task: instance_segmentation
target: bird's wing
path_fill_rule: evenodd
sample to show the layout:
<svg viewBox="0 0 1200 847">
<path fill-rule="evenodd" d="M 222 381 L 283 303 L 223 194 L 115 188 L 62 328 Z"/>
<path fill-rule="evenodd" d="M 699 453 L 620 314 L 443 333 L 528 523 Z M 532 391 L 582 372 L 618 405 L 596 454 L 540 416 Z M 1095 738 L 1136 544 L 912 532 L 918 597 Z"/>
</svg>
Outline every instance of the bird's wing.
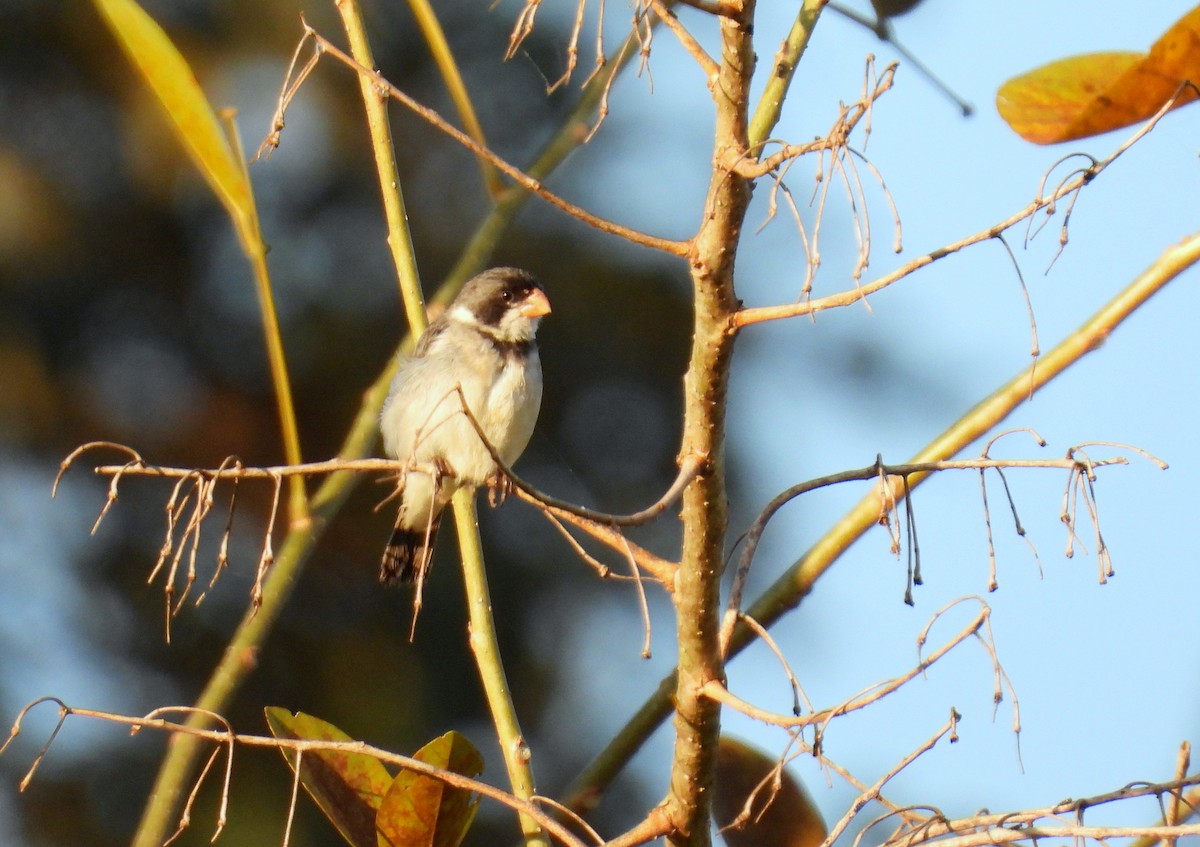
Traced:
<svg viewBox="0 0 1200 847">
<path fill-rule="evenodd" d="M 444 333 L 448 327 L 448 322 L 444 315 L 430 324 L 417 343 L 412 354 L 412 359 L 424 358 L 429 352 L 431 348 Z"/>
</svg>

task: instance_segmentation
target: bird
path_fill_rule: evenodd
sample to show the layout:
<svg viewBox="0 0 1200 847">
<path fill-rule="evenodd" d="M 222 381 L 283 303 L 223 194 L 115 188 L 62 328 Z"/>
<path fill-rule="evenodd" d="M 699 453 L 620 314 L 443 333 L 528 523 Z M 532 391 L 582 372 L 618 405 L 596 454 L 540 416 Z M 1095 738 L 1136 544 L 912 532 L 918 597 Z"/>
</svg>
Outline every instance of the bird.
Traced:
<svg viewBox="0 0 1200 847">
<path fill-rule="evenodd" d="M 500 468 L 480 436 L 480 430 L 505 466 L 510 467 L 527 447 L 540 410 L 543 381 L 535 334 L 541 319 L 552 311 L 542 285 L 529 272 L 509 266 L 488 269 L 469 280 L 442 314 L 422 334 L 411 356 L 401 363 L 381 411 L 380 427 L 386 453 L 393 458 L 426 467 L 426 471 L 410 469 L 400 473 L 398 518 L 381 562 L 380 579 L 385 584 L 412 582 L 422 585 L 431 560 L 442 511 L 458 487 L 474 487 L 495 480 Z M 463 411 L 464 401 L 479 429 Z"/>
</svg>

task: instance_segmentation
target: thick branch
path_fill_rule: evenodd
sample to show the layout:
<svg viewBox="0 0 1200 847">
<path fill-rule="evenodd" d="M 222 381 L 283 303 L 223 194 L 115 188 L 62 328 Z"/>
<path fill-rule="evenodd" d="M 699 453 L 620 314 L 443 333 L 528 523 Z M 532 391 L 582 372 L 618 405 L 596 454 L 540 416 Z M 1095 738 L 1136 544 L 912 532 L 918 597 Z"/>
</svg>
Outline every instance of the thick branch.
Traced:
<svg viewBox="0 0 1200 847">
<path fill-rule="evenodd" d="M 724 679 L 718 623 L 719 587 L 728 517 L 723 446 L 728 385 L 733 336 L 726 331 L 737 306 L 733 283 L 734 262 L 750 195 L 750 184 L 727 165 L 750 156 L 747 138 L 749 87 L 755 62 L 752 38 L 754 2 L 747 0 L 738 18 L 721 18 L 721 65 L 713 90 L 716 112 L 712 175 L 701 226 L 694 239 L 690 258 L 695 312 L 691 357 L 686 377 L 683 455 L 707 456 L 708 464 L 685 491 L 682 517 L 684 525 L 682 558 L 675 595 L 679 657 L 675 693 L 675 748 L 668 796 L 663 809 L 674 827 L 667 841 L 676 847 L 706 847 L 710 842 L 708 818 L 719 729 L 719 705 L 701 694 L 705 682 Z"/>
<path fill-rule="evenodd" d="M 1020 373 L 929 443 L 913 461 L 939 461 L 957 453 L 998 423 L 1037 390 L 1051 381 L 1089 352 L 1098 349 L 1118 325 L 1179 274 L 1200 261 L 1200 232 L 1169 248 L 1146 271 L 1087 321 L 1083 326 L 1037 362 Z M 764 626 L 770 626 L 802 601 L 818 580 L 847 548 L 877 523 L 879 498 L 875 496 L 856 505 L 752 605 L 747 613 Z M 667 676 L 605 751 L 601 752 L 573 784 L 568 804 L 574 808 L 586 807 L 613 778 L 660 722 L 670 714 L 674 674 Z M 729 659 L 753 641 L 752 630 L 739 626 L 729 644 Z M 910 489 L 920 482 L 910 480 Z"/>
</svg>

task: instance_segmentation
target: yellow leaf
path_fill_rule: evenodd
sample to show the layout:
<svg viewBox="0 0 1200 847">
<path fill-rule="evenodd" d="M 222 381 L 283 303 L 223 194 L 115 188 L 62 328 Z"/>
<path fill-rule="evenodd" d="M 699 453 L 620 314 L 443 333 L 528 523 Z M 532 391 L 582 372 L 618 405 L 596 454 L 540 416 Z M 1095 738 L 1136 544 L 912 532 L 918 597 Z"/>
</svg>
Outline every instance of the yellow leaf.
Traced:
<svg viewBox="0 0 1200 847">
<path fill-rule="evenodd" d="M 202 91 L 190 67 L 163 31 L 134 0 L 94 0 L 96 7 L 165 110 L 178 136 L 214 192 L 225 206 L 243 237 L 247 225 L 254 219 L 253 202 L 249 184 L 242 166 L 234 154 L 217 118 Z"/>
<path fill-rule="evenodd" d="M 309 752 L 302 758 L 301 777 L 303 785 L 324 813 L 352 847 L 376 847 L 375 822 L 377 811 L 392 782 L 392 776 L 375 757 L 349 751 L 326 750 Z M 280 707 L 266 707 L 265 713 L 270 730 L 276 738 L 339 741 L 351 741 L 351 737 L 335 726 L 305 713 L 292 713 Z M 295 753 L 280 749 L 290 767 L 295 768 Z"/>
<path fill-rule="evenodd" d="M 1004 120 L 1022 137 L 1034 143 L 1049 144 L 1096 135 L 1147 120 L 1175 94 L 1185 80 L 1200 83 L 1200 6 L 1181 18 L 1159 38 L 1148 53 L 1108 52 L 1071 57 L 1049 64 L 1006 82 L 997 93 L 997 108 Z M 1190 87 L 1181 94 L 1176 107 L 1195 100 L 1198 93 Z"/>
<path fill-rule="evenodd" d="M 453 787 L 431 777 L 402 769 L 392 783 L 379 808 L 376 820 L 379 847 L 459 847 L 473 821 L 480 799 L 470 791 Z M 482 772 L 484 765 L 482 758 L 470 741 L 455 731 L 450 731 L 428 743 L 414 754 L 414 758 L 450 771 L 472 777 Z"/>
</svg>

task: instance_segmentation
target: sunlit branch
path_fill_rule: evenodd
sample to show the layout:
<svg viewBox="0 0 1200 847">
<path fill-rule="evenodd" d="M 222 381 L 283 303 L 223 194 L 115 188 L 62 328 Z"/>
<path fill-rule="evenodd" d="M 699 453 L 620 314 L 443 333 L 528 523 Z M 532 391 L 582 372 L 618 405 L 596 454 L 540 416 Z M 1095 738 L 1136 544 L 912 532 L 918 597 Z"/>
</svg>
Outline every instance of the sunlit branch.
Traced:
<svg viewBox="0 0 1200 847">
<path fill-rule="evenodd" d="M 678 0 L 679 3 L 716 16 L 737 17 L 741 10 L 740 5 L 736 0 Z"/>
<path fill-rule="evenodd" d="M 1025 368 L 978 403 L 920 450 L 914 459 L 936 461 L 951 456 L 985 434 L 1037 390 L 1054 380 L 1087 354 L 1098 348 L 1111 333 L 1154 295 L 1200 259 L 1200 232 L 1164 250 L 1142 273 L 1032 367 Z M 767 627 L 798 606 L 850 545 L 875 525 L 879 517 L 878 498 L 865 498 L 843 515 L 810 549 L 768 587 L 746 611 Z M 647 698 L 604 750 L 600 751 L 572 783 L 569 804 L 573 809 L 591 804 L 670 712 L 677 671 L 664 677 L 656 690 Z M 743 627 L 728 640 L 727 656 L 735 655 L 753 641 L 753 632 Z M 927 477 L 913 479 L 913 486 Z"/>
<path fill-rule="evenodd" d="M 124 465 L 102 465 L 94 468 L 95 474 L 111 477 L 109 491 L 96 526 L 118 498 L 117 484 L 124 476 L 141 476 L 212 483 L 248 479 L 278 480 L 290 476 L 316 476 L 347 472 L 374 472 L 388 474 L 422 473 L 433 476 L 441 472 L 436 466 L 401 460 L 371 458 L 363 459 L 334 459 L 297 465 L 248 467 L 231 458 L 218 467 L 206 469 L 167 467 L 148 464 L 137 452 L 125 446 L 109 442 L 91 442 L 78 448 L 63 460 L 55 486 L 80 455 L 93 449 L 116 449 L 127 453 L 134 458 Z M 485 445 L 493 455 L 501 473 L 524 500 L 587 532 L 619 553 L 630 552 L 636 562 L 669 589 L 676 565 L 625 539 L 618 528 L 643 525 L 655 519 L 677 502 L 683 490 L 705 464 L 701 457 L 685 459 L 675 480 L 660 498 L 642 510 L 626 515 L 614 515 L 589 509 L 546 495 L 511 472 L 485 440 Z M 182 546 L 189 536 L 197 533 L 201 516 L 193 518 L 183 539 L 164 550 L 163 558 Z M 211 488 L 207 488 L 207 504 L 211 506 Z M 167 534 L 173 536 L 173 523 Z"/>
<path fill-rule="evenodd" d="M 624 515 L 609 514 L 573 504 L 544 494 L 509 472 L 514 487 L 526 494 L 534 501 L 555 510 L 572 514 L 590 522 L 618 527 L 643 525 L 652 521 L 677 502 L 685 488 L 705 466 L 707 458 L 689 455 L 681 464 L 679 472 L 669 489 L 656 501 L 642 510 Z"/>
<path fill-rule="evenodd" d="M 636 564 L 648 572 L 669 591 L 673 590 L 673 580 L 678 567 L 677 563 L 661 558 L 626 538 L 619 528 L 610 524 L 584 518 L 573 512 L 549 505 L 518 487 L 517 496 L 542 510 L 545 515 L 557 525 L 559 521 L 568 523 L 585 532 L 619 553 L 631 555 Z M 603 577 L 610 578 L 609 567 L 595 561 L 594 565 Z M 575 551 L 582 554 L 586 560 L 591 559 L 581 547 Z M 578 544 L 567 534 L 574 547 Z M 566 530 L 560 527 L 565 535 Z"/>
<path fill-rule="evenodd" d="M 771 155 L 757 160 L 740 159 L 731 166 L 737 174 L 748 179 L 757 179 L 773 171 L 788 161 L 810 153 L 825 150 L 838 150 L 845 147 L 849 136 L 863 119 L 870 114 L 870 106 L 885 93 L 893 87 L 896 64 L 886 67 L 872 90 L 865 95 L 862 100 L 849 107 L 845 107 L 826 137 L 802 144 L 787 144 Z"/>
<path fill-rule="evenodd" d="M 1008 218 L 990 227 L 929 252 L 872 281 L 838 293 L 805 301 L 769 306 L 743 308 L 734 315 L 731 322 L 731 331 L 735 332 L 746 326 L 763 322 L 811 314 L 856 303 L 908 276 L 922 268 L 977 243 L 998 237 L 1017 224 L 1044 210 L 1052 214 L 1058 201 L 1069 194 L 1080 191 L 1155 127 L 1158 122 L 1175 104 L 1174 97 L 1107 158 L 1083 170 L 1073 179 L 1062 183 L 1048 196 L 1043 196 L 1040 188 L 1036 199 Z M 1060 240 L 1060 247 L 1064 243 L 1065 231 Z"/>
<path fill-rule="evenodd" d="M 22 708 L 11 729 L 8 738 L 0 748 L 1 755 L 22 730 L 23 721 L 28 712 L 41 703 L 51 702 L 58 705 L 59 722 L 50 739 L 39 753 L 22 783 L 22 790 L 26 787 L 66 718 L 75 715 L 130 727 L 131 732 L 150 729 L 212 741 L 222 745 L 270 748 L 300 752 L 336 752 L 361 754 L 432 778 L 447 785 L 481 794 L 535 820 L 564 844 L 573 847 L 587 847 L 551 815 L 547 813 L 533 800 L 526 801 L 482 781 L 359 741 L 337 741 L 260 736 L 235 733 L 224 719 L 204 711 L 206 716 L 225 724 L 225 730 L 213 730 L 154 717 L 163 712 L 197 713 L 192 707 L 166 707 L 155 710 L 143 718 L 70 706 L 57 697 L 42 697 Z"/>
<path fill-rule="evenodd" d="M 874 685 L 837 706 L 823 709 L 804 715 L 786 715 L 757 707 L 733 693 L 720 681 L 710 680 L 701 688 L 705 695 L 752 718 L 767 724 L 789 729 L 795 729 L 816 725 L 824 728 L 831 720 L 842 715 L 861 710 L 881 700 L 925 672 L 967 638 L 977 635 L 990 618 L 990 608 L 985 604 L 969 623 L 947 642 L 904 674 Z"/>
<path fill-rule="evenodd" d="M 870 789 L 858 796 L 828 834 L 822 846 L 831 845 L 837 840 L 862 809 L 870 802 L 879 798 L 884 785 L 928 751 L 944 738 L 948 737 L 951 744 L 957 741 L 957 723 L 962 717 L 951 707 L 949 721 L 931 737 L 906 756 L 872 785 Z"/>
<path fill-rule="evenodd" d="M 650 0 L 650 5 L 661 20 L 676 36 L 684 48 L 698 64 L 705 75 L 707 83 L 710 87 L 714 83 L 720 67 L 707 53 L 662 0 Z"/>
<path fill-rule="evenodd" d="M 824 487 L 851 481 L 878 480 L 894 477 L 906 477 L 950 470 L 982 470 L 992 468 L 1054 468 L 1077 472 L 1081 467 L 1089 474 L 1096 468 L 1114 465 L 1128 465 L 1128 459 L 1117 457 L 1091 462 L 1071 457 L 1060 459 L 999 459 L 985 458 L 961 460 L 949 460 L 888 465 L 879 461 L 873 465 L 820 477 L 797 484 L 780 493 L 766 505 L 744 535 L 744 545 L 734 577 L 722 628 L 722 644 L 727 645 L 737 619 L 748 574 L 760 541 L 768 523 L 783 506 L 799 496 Z M 1165 468 L 1165 463 L 1155 459 L 1159 466 Z"/>
<path fill-rule="evenodd" d="M 748 124 L 748 139 L 752 148 L 756 148 L 766 140 L 778 121 L 797 66 L 806 49 L 821 12 L 829 0 L 803 0 L 801 6 L 785 40 L 772 60 L 771 72 L 757 106 Z"/>
<path fill-rule="evenodd" d="M 504 462 L 495 447 L 491 444 L 478 420 L 467 403 L 461 387 L 457 386 L 460 410 L 469 421 L 496 465 L 499 475 L 505 478 L 516 488 L 545 506 L 576 515 L 589 521 L 616 526 L 635 526 L 647 523 L 660 515 L 678 500 L 688 485 L 708 464 L 708 457 L 690 453 L 680 462 L 680 469 L 675 480 L 665 493 L 651 505 L 637 512 L 626 515 L 615 515 L 596 511 L 545 495 L 515 475 Z"/>
<path fill-rule="evenodd" d="M 428 320 L 402 183 L 398 168 L 386 97 L 367 77 L 358 78 L 374 158 L 376 175 L 387 226 L 387 242 L 411 335 L 416 338 L 427 328 Z M 358 0 L 344 0 L 335 4 L 353 54 L 359 62 L 374 66 L 374 57 Z M 410 5 L 435 54 L 452 93 L 454 69 L 452 57 L 447 68 L 437 46 L 440 29 L 433 13 L 423 14 L 419 0 L 411 0 Z M 281 125 L 288 100 L 281 98 L 277 113 L 277 125 Z M 486 163 L 480 162 L 486 176 L 498 181 L 498 175 L 487 172 Z M 315 55 L 305 69 L 305 74 L 315 66 Z M 466 111 L 469 116 L 471 106 L 468 99 Z M 471 132 L 471 123 L 468 116 L 466 123 Z M 297 86 L 303 79 L 303 73 L 297 80 Z"/>
<path fill-rule="evenodd" d="M 659 238 L 601 218 L 561 198 L 544 187 L 542 183 L 500 157 L 442 118 L 440 114 L 418 102 L 386 80 L 377 72 L 359 63 L 304 22 L 305 35 L 313 39 L 318 54 L 329 54 L 361 75 L 430 124 L 477 156 L 487 161 L 522 187 L 574 218 L 600 231 L 618 236 L 637 244 L 679 256 L 687 255 L 689 242 Z M 283 118 L 276 116 L 276 125 L 281 124 Z M 304 70 L 312 70 L 311 61 Z"/>
<path fill-rule="evenodd" d="M 428 46 L 467 133 L 482 147 L 488 147 L 485 135 L 440 21 L 434 9 L 432 0 L 408 0 L 408 4 Z M 485 188 L 494 199 L 504 188 L 499 176 L 487 160 L 479 161 Z"/>
</svg>

